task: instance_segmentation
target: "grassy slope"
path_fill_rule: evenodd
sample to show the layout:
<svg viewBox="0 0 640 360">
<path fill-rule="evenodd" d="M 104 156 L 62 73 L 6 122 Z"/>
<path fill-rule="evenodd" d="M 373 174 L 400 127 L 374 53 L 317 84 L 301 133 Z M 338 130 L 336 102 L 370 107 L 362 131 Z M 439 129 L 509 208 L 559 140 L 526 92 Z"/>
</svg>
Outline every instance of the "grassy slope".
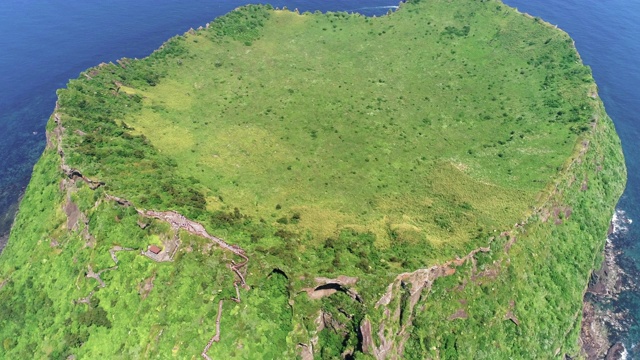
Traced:
<svg viewBox="0 0 640 360">
<path fill-rule="evenodd" d="M 619 180 L 625 178 L 619 142 L 612 125 L 601 107 L 595 104 L 599 122 L 588 137 L 591 146 L 585 154 L 576 156 L 579 160 L 568 164 L 550 191 L 542 212 L 529 219 L 527 225 L 511 232 L 510 237 L 500 238 L 491 246 L 495 251 L 489 256 L 478 256 L 478 272 L 500 268 L 498 276 L 479 276 L 468 282 L 470 271 L 461 271 L 454 277 L 437 280 L 423 312 L 419 313 L 406 354 L 411 358 L 422 358 L 425 352 L 435 356 L 474 358 L 547 358 L 554 354 L 576 354 L 580 352 L 576 338 L 579 334 L 583 298 L 588 274 L 594 265 L 600 262 L 605 237 L 613 206 L 604 199 L 619 196 L 625 184 Z M 460 309 L 466 310 L 469 319 L 449 321 L 449 317 Z M 511 309 L 520 322 L 519 327 L 504 317 Z M 568 219 L 564 214 L 552 215 L 545 221 L 547 210 L 553 213 L 556 209 L 565 214 L 566 209 L 572 209 Z M 507 253 L 502 248 L 511 237 L 518 239 Z M 588 189 L 582 186 L 588 178 Z"/>
<path fill-rule="evenodd" d="M 375 232 L 379 246 L 389 246 L 388 231 L 398 229 L 415 238 L 449 246 L 468 241 L 469 233 L 480 227 L 499 228 L 518 220 L 573 147 L 572 125 L 555 113 L 539 116 L 547 96 L 557 100 L 568 114 L 571 105 L 578 105 L 585 93 L 577 91 L 562 96 L 539 90 L 548 72 L 544 66 L 528 66 L 525 56 L 512 57 L 512 52 L 530 51 L 531 45 L 493 35 L 501 27 L 526 30 L 525 38 L 552 36 L 555 43 L 539 51 L 541 57 L 557 51 L 553 47 L 564 47 L 562 37 L 541 27 L 532 27 L 509 17 L 496 23 L 493 9 L 482 8 L 483 14 L 455 13 L 439 6 L 410 9 L 384 18 L 370 19 L 359 16 L 303 16 L 283 11 L 275 12 L 251 47 L 241 42 L 220 43 L 207 41 L 206 32 L 184 40 L 194 55 L 181 59 L 181 66 L 172 66 L 157 87 L 125 90 L 144 97 L 144 110 L 124 118 L 125 122 L 147 136 L 158 149 L 176 159 L 181 174 L 198 178 L 212 193 L 208 207 L 221 209 L 239 207 L 243 213 L 272 222 L 286 214 L 299 213 L 302 221 L 294 228 L 309 230 L 318 241 L 334 234 L 338 228 L 354 224 L 358 230 Z M 448 25 L 462 27 L 468 22 L 473 29 L 467 36 L 443 35 L 442 28 Z M 439 19 L 426 25 L 424 11 Z M 566 122 L 561 126 L 550 121 Z"/>
<path fill-rule="evenodd" d="M 330 357 L 358 345 L 352 327 L 366 312 L 376 325 L 385 320 L 372 306 L 395 275 L 466 254 L 472 248 L 486 245 L 493 229 L 510 230 L 515 222 L 530 218 L 508 255 L 502 250 L 507 238 L 494 240 L 491 254 L 478 256 L 480 270 L 499 264 L 496 278 L 470 281 L 470 266 L 459 269 L 455 276 L 439 279 L 417 307 L 405 356 L 488 357 L 550 356 L 557 348 L 574 354 L 581 294 L 595 256 L 601 249 L 608 220 L 624 179 L 618 139 L 598 100 L 585 96 L 594 86 L 588 70 L 580 64 L 567 36 L 494 2 L 434 2 L 405 4 L 399 12 L 377 19 L 345 14 L 303 15 L 252 7 L 213 22 L 210 29 L 172 40 L 148 59 L 94 68 L 59 94 L 68 163 L 107 183 L 105 190 L 149 209 L 176 209 L 208 226 L 211 232 L 245 248 L 251 256 L 248 281 L 253 289 L 243 293 L 243 303 L 225 302 L 222 341 L 209 352 L 213 356 L 293 357 L 295 345 L 315 334 L 314 320 L 320 307 L 347 325 L 347 330 L 320 332 L 320 356 Z M 102 274 L 107 287 L 98 289 L 96 280 L 83 278 L 88 265 L 100 270 L 114 265 L 107 251 L 115 244 L 140 249 L 173 235 L 159 222 L 141 231 L 136 213 L 101 200 L 104 193 L 81 186 L 71 197 L 87 215 L 96 247 L 86 247 L 80 231 L 67 231 L 57 156 L 49 149 L 37 165 L 8 246 L 0 260 L 0 281 L 8 281 L 0 290 L 2 357 L 24 357 L 32 353 L 56 358 L 71 353 L 89 357 L 196 356 L 213 333 L 218 299 L 233 296 L 232 273 L 224 268 L 226 256 L 197 238 L 182 233 L 183 247 L 174 263 L 156 264 L 131 252 L 119 252 L 119 268 Z M 313 276 L 357 275 L 364 308 L 337 294 L 317 302 L 289 291 L 312 285 Z M 559 226 L 532 209 L 532 205 L 552 213 L 557 208 L 572 208 L 572 215 Z M 521 326 L 502 320 L 512 299 Z M 579 163 L 568 160 L 579 155 L 584 138 L 592 143 Z M 446 320 L 461 306 L 470 317 L 465 320 Z M 141 284 L 152 278 L 155 288 L 145 296 L 140 294 Z M 93 290 L 92 305 L 72 304 Z M 273 267 L 283 269 L 290 278 L 270 274 Z M 339 307 L 354 316 L 352 322 L 340 314 Z M 588 178 L 588 191 L 581 191 L 582 179 Z M 600 118 L 595 128 L 589 125 L 596 114 Z M 295 300 L 293 319 L 288 301 Z"/>
</svg>

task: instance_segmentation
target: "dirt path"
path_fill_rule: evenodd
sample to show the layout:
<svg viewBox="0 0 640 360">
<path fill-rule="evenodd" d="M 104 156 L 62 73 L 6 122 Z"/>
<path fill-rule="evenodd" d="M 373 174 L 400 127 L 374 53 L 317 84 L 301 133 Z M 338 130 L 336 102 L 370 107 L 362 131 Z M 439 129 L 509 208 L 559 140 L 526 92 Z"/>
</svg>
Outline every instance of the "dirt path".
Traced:
<svg viewBox="0 0 640 360">
<path fill-rule="evenodd" d="M 116 265 L 118 264 L 118 260 L 116 254 L 116 252 L 121 251 L 135 251 L 135 249 L 129 248 L 124 248 L 120 246 L 113 246 L 109 251 L 112 259 Z"/>
<path fill-rule="evenodd" d="M 140 215 L 157 219 L 169 223 L 174 230 L 184 230 L 194 235 L 208 239 L 215 243 L 224 250 L 230 251 L 244 260 L 240 263 L 236 263 L 233 259 L 229 268 L 238 276 L 241 285 L 248 290 L 249 288 L 246 284 L 245 279 L 240 270 L 248 263 L 249 259 L 246 255 L 245 251 L 236 245 L 230 245 L 223 240 L 209 234 L 202 224 L 193 221 L 174 211 L 168 211 L 162 212 L 150 210 L 137 210 Z M 205 360 L 211 360 L 207 353 L 214 342 L 219 342 L 221 333 L 220 326 L 222 311 L 222 307 L 224 300 L 219 300 L 218 311 L 216 322 L 216 332 L 205 347 L 201 355 Z M 238 281 L 234 281 L 234 285 L 236 292 L 236 297 L 230 299 L 240 304 L 240 292 L 238 286 Z"/>
<path fill-rule="evenodd" d="M 241 302 L 240 294 L 238 286 L 238 282 L 236 281 L 234 281 L 234 285 L 236 292 L 236 296 L 234 299 L 233 297 L 230 299 L 236 302 L 239 303 Z"/>
<path fill-rule="evenodd" d="M 231 268 L 236 274 L 240 280 L 242 286 L 246 287 L 245 277 L 240 273 L 240 269 L 244 267 L 248 262 L 249 259 L 246 255 L 245 251 L 236 245 L 230 245 L 223 240 L 208 233 L 202 224 L 188 219 L 184 216 L 174 211 L 167 211 L 163 212 L 151 210 L 142 210 L 136 209 L 140 215 L 161 220 L 169 223 L 174 230 L 184 230 L 194 235 L 202 237 L 211 240 L 223 249 L 231 252 L 242 258 L 245 261 L 238 263 L 232 260 Z"/>
<path fill-rule="evenodd" d="M 128 200 L 105 194 L 105 198 L 126 207 L 132 207 L 143 217 L 152 218 L 169 223 L 174 231 L 183 230 L 191 234 L 208 239 L 224 250 L 229 251 L 243 259 L 238 263 L 231 259 L 230 269 L 237 275 L 239 280 L 234 282 L 237 296 L 230 299 L 240 304 L 240 293 L 238 283 L 247 290 L 250 290 L 241 271 L 247 264 L 249 259 L 244 250 L 238 246 L 229 244 L 223 240 L 208 233 L 203 225 L 187 218 L 181 214 L 174 211 L 159 211 L 138 209 Z M 64 129 L 60 115 L 57 111 L 60 105 L 56 103 L 54 115 L 55 128 L 51 131 L 47 131 L 47 148 L 57 151 L 61 159 L 61 169 L 67 177 L 75 181 L 83 181 L 93 190 L 105 185 L 104 182 L 91 179 L 82 174 L 82 172 L 67 165 L 62 144 Z M 95 273 L 89 264 L 86 277 L 96 279 L 103 289 L 106 285 L 99 275 L 105 271 L 118 269 L 116 251 L 132 251 L 133 249 L 115 246 L 109 250 L 112 259 L 116 265 L 112 267 Z M 216 323 L 216 332 L 204 349 L 201 355 L 207 360 L 211 360 L 207 353 L 214 342 L 219 342 L 221 332 L 220 325 L 224 300 L 219 300 Z M 85 298 L 78 300 L 82 303 L 88 303 L 93 292 Z"/>
<path fill-rule="evenodd" d="M 100 277 L 101 274 L 106 271 L 114 270 L 118 268 L 118 266 L 116 266 L 101 270 L 96 273 L 97 272 L 94 272 L 91 265 L 88 265 L 88 271 L 86 275 L 87 278 L 92 278 L 96 279 L 99 283 L 100 284 L 100 288 L 102 288 L 106 287 L 106 285 L 102 279 Z"/>
<path fill-rule="evenodd" d="M 230 245 L 223 240 L 208 233 L 204 226 L 197 222 L 193 221 L 174 211 L 167 211 L 143 210 L 135 208 L 130 201 L 106 194 L 106 198 L 126 207 L 134 207 L 140 216 L 157 219 L 168 223 L 174 231 L 184 230 L 194 235 L 210 240 L 224 250 L 230 251 L 244 260 L 238 264 L 232 259 L 230 268 L 237 276 L 239 280 L 234 282 L 234 286 L 236 291 L 236 297 L 232 297 L 230 300 L 240 303 L 241 302 L 238 284 L 240 283 L 245 289 L 249 289 L 240 270 L 247 265 L 249 259 L 243 249 L 235 245 Z M 216 322 L 216 331 L 214 335 L 207 344 L 201 354 L 204 359 L 211 360 L 207 353 L 214 342 L 219 342 L 221 333 L 220 324 L 222 313 L 222 307 L 224 300 L 219 300 L 218 311 Z M 117 262 L 114 252 L 120 250 L 125 250 L 118 247 L 111 250 L 112 258 Z"/>
<path fill-rule="evenodd" d="M 220 328 L 221 316 L 222 312 L 223 300 L 220 300 L 218 306 L 218 310 L 216 322 L 216 332 L 214 336 L 213 336 L 205 347 L 202 353 L 202 357 L 207 360 L 211 360 L 207 353 L 214 342 L 219 342 L 220 338 Z"/>
<path fill-rule="evenodd" d="M 90 301 L 92 296 L 94 295 L 94 291 L 91 291 L 86 297 L 75 300 L 75 304 L 85 304 L 90 305 Z"/>
</svg>

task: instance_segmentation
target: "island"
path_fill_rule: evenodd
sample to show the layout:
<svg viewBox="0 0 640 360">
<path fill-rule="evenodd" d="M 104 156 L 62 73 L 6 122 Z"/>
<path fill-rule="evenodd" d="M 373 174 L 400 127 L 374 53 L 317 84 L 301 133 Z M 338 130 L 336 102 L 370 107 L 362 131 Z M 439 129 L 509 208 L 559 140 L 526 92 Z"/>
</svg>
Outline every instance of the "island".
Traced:
<svg viewBox="0 0 640 360">
<path fill-rule="evenodd" d="M 591 272 L 601 265 L 607 231 L 616 203 L 625 186 L 626 172 L 619 139 L 602 103 L 589 68 L 583 65 L 570 37 L 558 28 L 493 0 L 409 0 L 385 16 L 369 17 L 345 12 L 307 13 L 251 4 L 170 40 L 145 59 L 124 59 L 90 68 L 58 92 L 58 103 L 47 126 L 47 148 L 35 167 L 0 263 L 0 358 L 18 358 L 361 359 L 504 359 L 579 356 L 583 299 Z"/>
</svg>

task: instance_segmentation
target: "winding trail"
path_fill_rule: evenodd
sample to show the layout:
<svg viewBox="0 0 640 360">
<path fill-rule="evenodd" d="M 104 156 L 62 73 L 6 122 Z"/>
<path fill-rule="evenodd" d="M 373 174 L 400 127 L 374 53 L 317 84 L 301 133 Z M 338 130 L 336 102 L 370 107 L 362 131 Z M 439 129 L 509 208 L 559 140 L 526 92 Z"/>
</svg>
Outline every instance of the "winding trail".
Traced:
<svg viewBox="0 0 640 360">
<path fill-rule="evenodd" d="M 184 216 L 174 211 L 168 211 L 162 212 L 151 210 L 142 210 L 136 209 L 140 215 L 153 218 L 167 222 L 176 231 L 181 229 L 195 235 L 208 239 L 217 244 L 220 248 L 231 252 L 243 259 L 242 263 L 237 263 L 232 259 L 230 268 L 238 277 L 241 285 L 248 291 L 250 287 L 246 284 L 245 279 L 240 270 L 248 263 L 249 259 L 243 249 L 235 245 L 230 245 L 223 240 L 208 233 L 202 224 L 188 219 Z M 224 300 L 220 300 L 218 306 L 218 312 L 216 322 L 216 332 L 205 347 L 201 355 L 205 360 L 211 360 L 207 353 L 214 342 L 219 342 L 221 333 L 220 326 L 222 311 L 222 307 Z M 240 294 L 238 286 L 238 281 L 234 281 L 234 285 L 236 292 L 236 298 L 232 297 L 230 300 L 240 303 Z M 119 203 L 131 203 L 122 199 L 117 199 Z"/>
<path fill-rule="evenodd" d="M 223 249 L 229 251 L 245 260 L 239 264 L 232 260 L 231 268 L 236 274 L 240 280 L 242 286 L 247 288 L 245 279 L 240 270 L 248 263 L 249 259 L 246 255 L 246 251 L 236 245 L 232 245 L 219 238 L 209 234 L 203 225 L 197 222 L 191 220 L 179 213 L 174 211 L 165 211 L 145 210 L 136 208 L 130 201 L 112 195 L 106 194 L 106 198 L 126 207 L 134 207 L 137 212 L 142 216 L 150 218 L 154 218 L 168 223 L 173 230 L 184 230 L 191 234 L 204 238 L 209 239 Z"/>
<path fill-rule="evenodd" d="M 247 264 L 249 259 L 243 249 L 235 245 L 230 245 L 223 240 L 208 233 L 202 224 L 188 219 L 184 216 L 174 211 L 168 211 L 162 212 L 151 210 L 142 210 L 136 209 L 140 215 L 158 219 L 169 223 L 174 230 L 184 230 L 194 235 L 202 237 L 210 240 L 217 244 L 221 248 L 231 252 L 242 258 L 245 261 L 238 263 L 232 260 L 231 268 L 236 274 L 240 280 L 242 287 L 249 288 L 247 287 L 244 276 L 238 271 Z"/>
<path fill-rule="evenodd" d="M 91 291 L 86 297 L 75 300 L 74 304 L 85 304 L 90 305 L 90 301 L 92 296 L 94 295 L 94 291 Z"/>
<path fill-rule="evenodd" d="M 113 246 L 109 251 L 110 254 L 112 259 L 116 265 L 118 264 L 118 260 L 116 254 L 116 252 L 121 251 L 135 251 L 135 249 L 129 248 L 124 248 L 120 246 Z"/>
<path fill-rule="evenodd" d="M 92 278 L 98 281 L 100 285 L 100 289 L 106 287 L 106 285 L 102 279 L 101 280 L 100 275 L 106 271 L 109 271 L 114 270 L 118 268 L 118 266 L 114 266 L 109 268 L 98 271 L 97 273 L 93 271 L 92 266 L 88 264 L 88 271 L 86 275 L 87 278 Z"/>
<path fill-rule="evenodd" d="M 222 310 L 223 302 L 225 301 L 221 300 L 220 299 L 218 306 L 218 312 L 216 322 L 216 332 L 215 334 L 208 343 L 201 354 L 203 358 L 207 360 L 211 360 L 211 359 L 207 354 L 207 353 L 214 342 L 219 342 L 220 338 L 220 326 Z"/>
<path fill-rule="evenodd" d="M 234 285 L 236 292 L 236 296 L 235 298 L 233 297 L 230 299 L 238 303 L 242 302 L 241 301 L 240 294 L 238 286 L 238 282 L 236 281 L 234 281 Z"/>
<path fill-rule="evenodd" d="M 238 263 L 231 259 L 230 269 L 237 275 L 239 281 L 234 281 L 234 286 L 236 290 L 236 296 L 229 299 L 240 303 L 240 294 L 238 283 L 247 290 L 251 289 L 246 283 L 245 278 L 240 270 L 247 265 L 249 259 L 244 250 L 238 246 L 229 244 L 223 240 L 208 233 L 203 225 L 187 218 L 178 212 L 169 211 L 144 210 L 135 207 L 133 203 L 125 199 L 110 195 L 105 192 L 105 198 L 126 207 L 133 207 L 140 216 L 168 222 L 174 231 L 183 230 L 191 234 L 208 239 L 224 250 L 230 251 L 244 260 Z M 103 186 L 107 183 L 88 178 L 79 170 L 66 165 L 64 150 L 62 144 L 64 129 L 59 111 L 59 105 L 56 101 L 55 110 L 53 116 L 56 125 L 52 131 L 47 131 L 47 149 L 56 151 L 61 159 L 61 171 L 69 178 L 74 181 L 84 181 L 93 191 Z M 86 277 L 95 278 L 100 284 L 100 288 L 104 288 L 106 285 L 99 275 L 105 271 L 118 269 L 116 251 L 130 251 L 134 249 L 115 246 L 109 251 L 116 266 L 95 273 L 89 264 Z M 219 300 L 216 323 L 216 332 L 204 349 L 201 355 L 207 360 L 211 360 L 207 353 L 214 342 L 219 342 L 221 330 L 220 325 L 222 313 L 222 307 L 224 300 Z M 79 300 L 79 302 L 88 303 L 93 292 L 87 297 Z"/>
<path fill-rule="evenodd" d="M 239 281 L 234 281 L 234 285 L 236 292 L 236 296 L 229 299 L 239 303 L 241 302 L 238 282 L 248 291 L 250 287 L 246 284 L 245 279 L 240 270 L 247 265 L 249 259 L 243 249 L 235 245 L 229 244 L 223 240 L 208 233 L 204 226 L 197 222 L 191 220 L 179 213 L 174 211 L 166 211 L 144 210 L 136 208 L 130 201 L 121 198 L 106 194 L 106 198 L 119 204 L 126 207 L 133 207 L 139 215 L 149 218 L 160 220 L 168 223 L 174 231 L 184 230 L 191 234 L 210 240 L 224 250 L 230 251 L 244 260 L 238 263 L 231 259 L 230 269 L 238 276 Z M 201 354 L 204 359 L 211 360 L 207 353 L 214 342 L 219 342 L 221 333 L 220 326 L 222 311 L 222 307 L 224 300 L 220 300 L 218 306 L 218 312 L 216 322 L 216 332 L 207 344 Z M 112 249 L 111 252 L 115 262 L 117 260 Z"/>
</svg>

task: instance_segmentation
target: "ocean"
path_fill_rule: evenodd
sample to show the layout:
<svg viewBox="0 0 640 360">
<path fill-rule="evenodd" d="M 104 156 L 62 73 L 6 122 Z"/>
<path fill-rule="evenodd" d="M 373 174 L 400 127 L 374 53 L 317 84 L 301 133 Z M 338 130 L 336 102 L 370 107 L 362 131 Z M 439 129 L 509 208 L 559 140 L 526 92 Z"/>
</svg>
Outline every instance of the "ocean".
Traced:
<svg viewBox="0 0 640 360">
<path fill-rule="evenodd" d="M 86 68 L 125 57 L 138 58 L 148 55 L 170 37 L 205 24 L 214 18 L 246 3 L 238 0 L 121 0 L 99 1 L 71 0 L 2 0 L 0 6 L 0 248 L 8 231 L 21 194 L 28 183 L 32 167 L 44 149 L 45 141 L 44 127 L 54 107 L 56 96 L 55 91 Z M 627 189 L 618 206 L 619 225 L 612 239 L 616 248 L 622 251 L 620 262 L 627 273 L 636 275 L 640 266 L 640 228 L 632 221 L 640 218 L 640 68 L 640 2 L 624 0 L 595 1 L 505 0 L 507 4 L 557 25 L 573 37 L 584 62 L 591 67 L 608 113 L 613 119 L 622 141 L 629 173 Z M 280 0 L 271 2 L 273 6 L 308 11 L 344 11 L 359 12 L 368 16 L 382 15 L 399 5 L 394 0 Z M 613 305 L 618 310 L 628 310 L 629 321 L 640 317 L 640 292 L 636 290 L 624 291 Z M 640 327 L 635 321 L 629 331 L 616 334 L 625 344 L 631 357 L 640 358 L 640 346 L 636 351 L 635 346 L 640 340 Z"/>
</svg>

